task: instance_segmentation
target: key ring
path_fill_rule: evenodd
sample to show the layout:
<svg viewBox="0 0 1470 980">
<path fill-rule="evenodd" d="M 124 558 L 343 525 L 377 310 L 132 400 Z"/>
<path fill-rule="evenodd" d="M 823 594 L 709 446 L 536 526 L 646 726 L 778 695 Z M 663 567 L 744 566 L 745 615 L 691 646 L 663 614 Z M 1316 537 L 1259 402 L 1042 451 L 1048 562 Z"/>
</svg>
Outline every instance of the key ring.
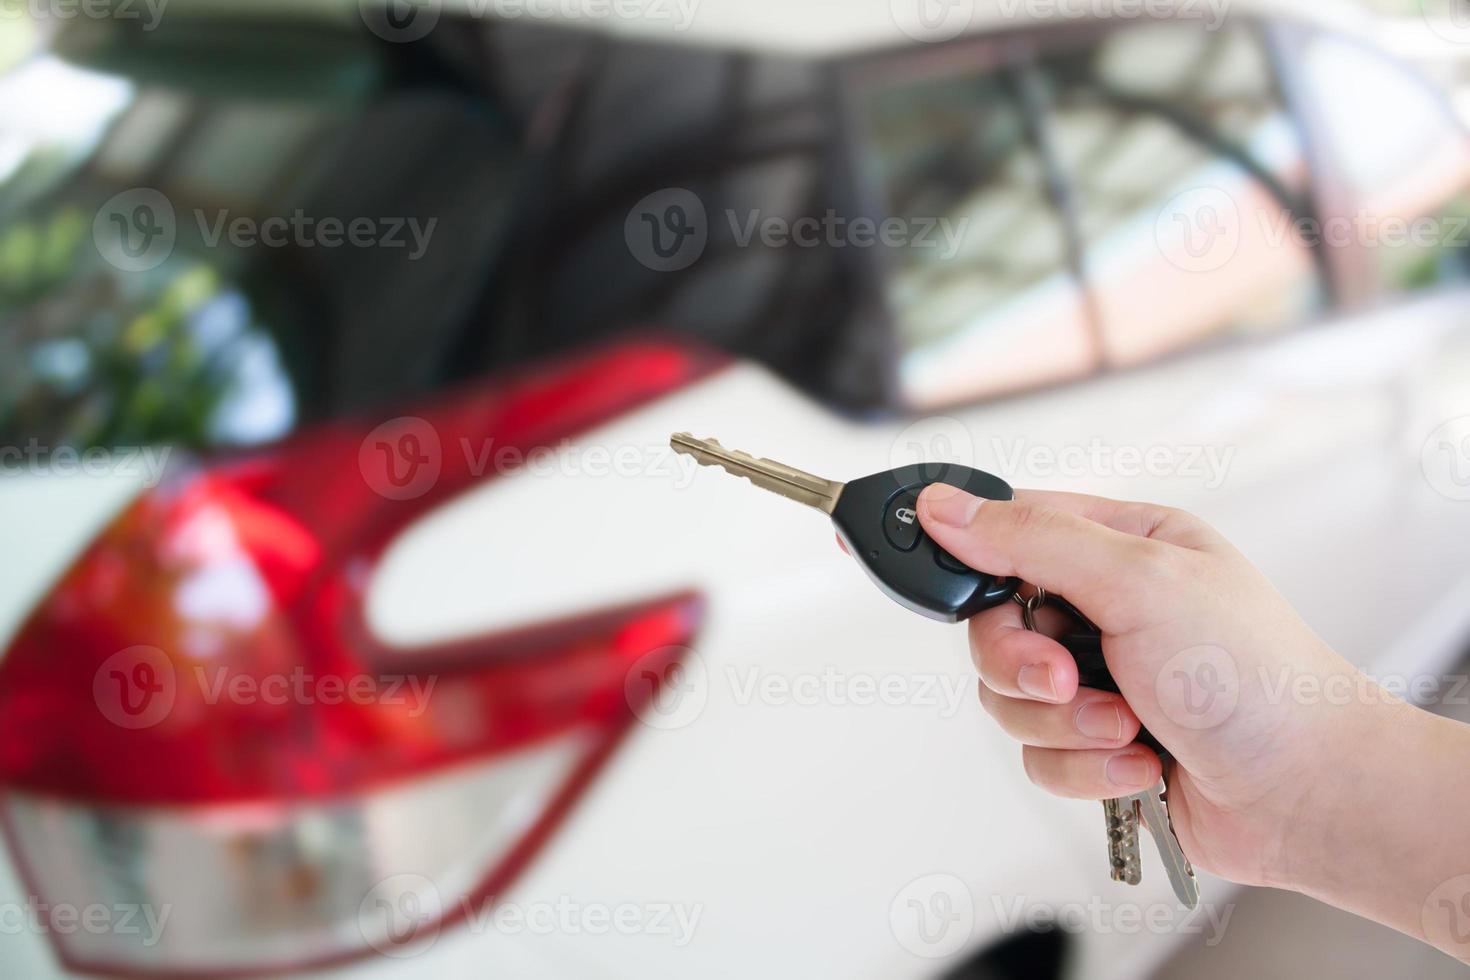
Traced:
<svg viewBox="0 0 1470 980">
<path fill-rule="evenodd" d="M 1036 593 L 1024 599 L 1018 592 L 1012 594 L 1012 599 L 1022 607 L 1022 618 L 1024 627 L 1030 631 L 1036 631 L 1035 620 L 1035 611 L 1047 602 L 1047 594 L 1045 589 L 1038 586 Z"/>
</svg>

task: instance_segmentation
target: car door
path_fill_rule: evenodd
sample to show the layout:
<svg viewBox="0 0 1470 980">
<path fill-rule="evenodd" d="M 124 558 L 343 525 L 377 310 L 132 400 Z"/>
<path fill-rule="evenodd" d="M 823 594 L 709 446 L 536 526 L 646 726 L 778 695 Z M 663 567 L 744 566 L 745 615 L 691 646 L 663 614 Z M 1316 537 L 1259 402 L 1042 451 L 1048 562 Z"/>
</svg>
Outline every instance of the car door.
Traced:
<svg viewBox="0 0 1470 980">
<path fill-rule="evenodd" d="M 890 427 L 901 462 L 945 457 L 997 472 L 1015 484 L 1155 500 L 1198 512 L 1240 544 L 1329 641 L 1372 672 L 1431 681 L 1464 640 L 1466 576 L 1453 554 L 1470 518 L 1456 501 L 1464 459 L 1465 330 L 1453 322 L 1464 301 L 1452 236 L 1455 197 L 1466 185 L 1463 132 L 1423 87 L 1360 43 L 1234 18 L 1218 32 L 1180 21 L 1101 24 L 956 44 L 949 59 L 923 54 L 855 65 L 850 100 L 865 185 L 884 214 L 970 227 L 956 250 L 905 248 L 874 253 L 895 328 L 897 388 L 911 415 Z M 1369 244 L 1351 220 L 1366 205 L 1382 225 L 1441 214 L 1438 244 Z M 1083 959 L 1134 976 L 1149 943 L 1093 929 Z M 1399 83 L 1368 104 L 1335 88 L 1367 59 Z M 1385 116 L 1407 113 L 1418 128 L 1380 142 L 1360 115 L 1376 104 Z M 1377 178 L 1345 188 L 1339 165 Z"/>
<path fill-rule="evenodd" d="M 905 436 L 916 456 L 952 452 L 1021 484 L 1157 499 L 1196 510 L 1239 539 L 1324 630 L 1364 663 L 1388 640 L 1339 597 L 1367 581 L 1344 582 L 1343 526 L 1370 536 L 1375 560 L 1414 565 L 1416 587 L 1438 595 L 1446 569 L 1423 539 L 1397 540 L 1394 498 L 1419 499 L 1418 453 L 1431 428 L 1417 415 L 1448 419 L 1445 386 L 1462 377 L 1448 320 L 1462 256 L 1444 243 L 1457 227 L 1453 200 L 1465 187 L 1464 135 L 1422 85 L 1360 43 L 1236 19 L 1216 32 L 1188 22 L 1143 22 L 973 43 L 963 58 L 889 60 L 855 70 L 854 115 L 872 153 L 865 174 L 877 200 L 912 221 L 942 218 L 971 228 L 956 256 L 911 247 L 877 254 L 898 339 L 898 388 L 911 410 L 927 416 Z M 1366 72 L 1361 60 L 1399 82 L 1391 99 L 1344 99 L 1339 76 Z M 1394 243 L 1386 234 L 1423 218 L 1438 221 L 1439 244 Z M 1373 106 L 1407 121 L 1388 140 L 1372 140 L 1362 114 Z M 1352 225 L 1362 208 L 1375 215 L 1386 244 Z M 1360 174 L 1358 186 L 1344 187 L 1343 166 Z M 1283 79 L 1276 68 L 1284 61 L 1298 67 Z"/>
</svg>

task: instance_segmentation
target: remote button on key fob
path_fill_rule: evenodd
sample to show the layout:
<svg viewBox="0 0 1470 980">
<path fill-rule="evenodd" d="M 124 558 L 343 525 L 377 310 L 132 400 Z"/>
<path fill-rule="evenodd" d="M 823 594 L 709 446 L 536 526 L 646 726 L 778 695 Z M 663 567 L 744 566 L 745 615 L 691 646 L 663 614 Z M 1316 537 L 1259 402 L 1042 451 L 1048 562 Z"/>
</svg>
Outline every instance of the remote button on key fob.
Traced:
<svg viewBox="0 0 1470 980">
<path fill-rule="evenodd" d="M 1018 583 L 976 571 L 950 558 L 948 563 L 940 561 L 940 547 L 921 528 L 916 510 L 919 493 L 931 483 L 944 483 L 990 499 L 1009 500 L 1014 495 L 1011 487 L 997 476 L 956 464 L 930 464 L 897 469 L 847 482 L 830 514 L 840 537 L 879 587 L 900 604 L 927 617 L 946 622 L 957 622 L 1009 598 Z"/>
<path fill-rule="evenodd" d="M 900 551 L 910 551 L 917 545 L 923 531 L 918 519 L 916 507 L 919 492 L 923 487 L 907 487 L 896 492 L 888 501 L 883 518 L 885 534 L 890 545 Z"/>
</svg>

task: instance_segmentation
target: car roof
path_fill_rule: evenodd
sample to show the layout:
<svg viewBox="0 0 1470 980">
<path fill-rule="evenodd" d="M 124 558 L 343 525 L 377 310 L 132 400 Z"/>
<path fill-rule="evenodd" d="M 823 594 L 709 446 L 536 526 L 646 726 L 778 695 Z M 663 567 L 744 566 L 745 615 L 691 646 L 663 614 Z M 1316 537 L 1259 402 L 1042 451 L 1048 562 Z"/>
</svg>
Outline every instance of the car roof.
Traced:
<svg viewBox="0 0 1470 980">
<path fill-rule="evenodd" d="M 1211 30 L 1227 15 L 1302 21 L 1343 31 L 1365 33 L 1370 18 L 1358 5 L 1342 0 L 172 0 L 169 10 L 236 17 L 293 15 L 342 21 L 362 17 L 365 10 L 412 3 L 443 16 L 478 16 L 510 22 L 557 24 L 594 30 L 608 35 L 665 43 L 808 55 L 839 55 L 1004 31 L 1101 19 L 1121 21 L 1149 16 L 1198 21 Z"/>
</svg>

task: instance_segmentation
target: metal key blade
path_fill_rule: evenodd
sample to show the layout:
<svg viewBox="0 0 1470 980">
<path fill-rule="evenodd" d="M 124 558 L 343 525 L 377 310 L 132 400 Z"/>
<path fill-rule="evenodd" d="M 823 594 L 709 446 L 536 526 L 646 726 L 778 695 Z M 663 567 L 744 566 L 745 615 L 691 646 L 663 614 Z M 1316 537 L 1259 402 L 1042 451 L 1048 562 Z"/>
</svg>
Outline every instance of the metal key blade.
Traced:
<svg viewBox="0 0 1470 980">
<path fill-rule="evenodd" d="M 1141 882 L 1141 856 L 1138 829 L 1138 811 L 1131 798 L 1103 799 L 1111 878 L 1135 886 Z"/>
<path fill-rule="evenodd" d="M 1175 835 L 1165 805 L 1166 782 L 1161 780 L 1155 787 L 1131 798 L 1137 802 L 1142 819 L 1154 839 L 1173 889 L 1180 902 L 1190 908 L 1198 907 L 1199 900 L 1199 890 L 1197 878 Z"/>
<path fill-rule="evenodd" d="M 675 433 L 669 442 L 676 451 L 692 456 L 700 465 L 721 467 L 731 474 L 746 478 L 759 487 L 831 514 L 845 484 L 819 477 L 768 459 L 758 459 L 747 453 L 728 449 L 713 439 L 697 439 L 688 433 Z"/>
</svg>

